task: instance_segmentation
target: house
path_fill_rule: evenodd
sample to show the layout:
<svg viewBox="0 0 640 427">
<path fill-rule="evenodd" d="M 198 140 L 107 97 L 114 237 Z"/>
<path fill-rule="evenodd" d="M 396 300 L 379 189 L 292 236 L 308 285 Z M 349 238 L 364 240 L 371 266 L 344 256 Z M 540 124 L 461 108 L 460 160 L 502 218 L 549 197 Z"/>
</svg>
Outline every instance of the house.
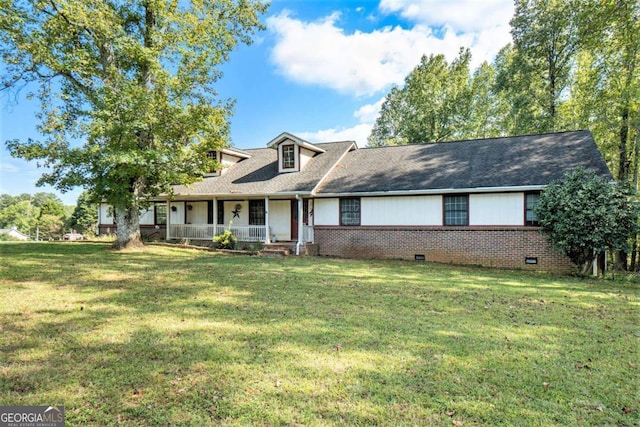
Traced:
<svg viewBox="0 0 640 427">
<path fill-rule="evenodd" d="M 0 229 L 0 234 L 5 234 L 15 239 L 24 241 L 29 240 L 29 237 L 26 235 L 17 230 L 17 227 L 13 226 L 11 228 L 7 229 Z"/>
<path fill-rule="evenodd" d="M 547 184 L 579 166 L 608 179 L 612 177 L 589 131 L 567 132 L 416 145 L 370 148 L 359 148 L 351 141 L 312 143 L 286 132 L 271 140 L 265 148 L 242 150 L 227 148 L 209 154 L 225 167 L 204 176 L 203 180 L 189 187 L 176 185 L 173 200 L 159 200 L 141 215 L 141 229 L 144 234 L 169 239 L 210 240 L 230 225 L 240 241 L 295 242 L 298 253 L 313 246 L 320 255 L 360 258 L 393 258 L 502 267 L 561 271 L 572 269 L 569 260 L 551 248 L 537 226 L 534 209 L 541 191 Z M 112 231 L 114 226 L 107 205 L 100 208 L 100 232 Z"/>
</svg>

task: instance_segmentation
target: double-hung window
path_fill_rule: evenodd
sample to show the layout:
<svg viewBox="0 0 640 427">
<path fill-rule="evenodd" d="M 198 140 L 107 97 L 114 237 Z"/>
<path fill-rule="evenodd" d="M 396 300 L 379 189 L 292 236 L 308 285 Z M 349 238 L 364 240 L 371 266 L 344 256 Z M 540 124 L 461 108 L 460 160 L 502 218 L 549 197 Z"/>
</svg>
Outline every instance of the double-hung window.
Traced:
<svg viewBox="0 0 640 427">
<path fill-rule="evenodd" d="M 249 200 L 249 225 L 265 225 L 265 200 Z"/>
<path fill-rule="evenodd" d="M 539 224 L 535 209 L 538 203 L 540 195 L 540 192 L 526 192 L 525 195 L 525 225 L 530 226 L 538 226 Z"/>
<path fill-rule="evenodd" d="M 157 225 L 166 225 L 167 223 L 167 204 L 165 203 L 156 203 L 155 206 L 155 219 L 154 223 Z"/>
<path fill-rule="evenodd" d="M 469 216 L 468 203 L 469 199 L 468 195 L 449 195 L 443 197 L 444 211 L 444 226 L 465 226 L 469 224 Z"/>
<path fill-rule="evenodd" d="M 360 198 L 341 198 L 339 203 L 340 209 L 340 225 L 345 226 L 359 226 L 361 221 L 361 207 Z"/>
<path fill-rule="evenodd" d="M 291 169 L 295 168 L 295 145 L 282 145 L 283 159 L 283 166 L 282 164 L 283 169 Z"/>
</svg>

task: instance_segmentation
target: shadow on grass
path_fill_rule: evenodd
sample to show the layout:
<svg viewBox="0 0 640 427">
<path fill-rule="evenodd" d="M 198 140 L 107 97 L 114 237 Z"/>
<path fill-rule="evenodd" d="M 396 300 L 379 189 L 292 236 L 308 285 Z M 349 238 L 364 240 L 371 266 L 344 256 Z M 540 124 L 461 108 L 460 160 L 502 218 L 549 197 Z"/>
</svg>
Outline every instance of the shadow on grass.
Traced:
<svg viewBox="0 0 640 427">
<path fill-rule="evenodd" d="M 138 252 L 113 252 L 100 245 L 11 245 L 2 255 L 11 261 L 3 284 L 2 335 L 2 399 L 12 404 L 31 404 L 49 399 L 64 403 L 71 425 L 280 424 L 450 424 L 451 418 L 475 424 L 506 425 L 540 423 L 549 425 L 627 423 L 632 417 L 619 408 L 635 411 L 637 368 L 631 366 L 637 358 L 637 291 L 630 286 L 522 273 L 396 262 L 366 262 L 314 258 L 292 259 L 264 259 L 155 248 Z"/>
</svg>

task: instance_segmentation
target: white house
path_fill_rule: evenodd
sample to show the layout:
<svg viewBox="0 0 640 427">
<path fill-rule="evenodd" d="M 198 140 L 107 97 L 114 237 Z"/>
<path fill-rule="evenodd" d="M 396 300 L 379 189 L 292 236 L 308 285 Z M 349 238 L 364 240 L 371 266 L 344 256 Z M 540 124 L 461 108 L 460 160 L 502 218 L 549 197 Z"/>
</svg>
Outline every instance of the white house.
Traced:
<svg viewBox="0 0 640 427">
<path fill-rule="evenodd" d="M 225 166 L 190 187 L 175 186 L 173 200 L 158 200 L 141 217 L 141 229 L 146 236 L 170 239 L 210 240 L 232 222 L 233 232 L 243 241 L 294 242 L 299 250 L 312 244 L 320 255 L 368 258 L 397 258 L 517 268 L 564 270 L 571 268 L 568 260 L 551 248 L 539 231 L 533 209 L 540 193 L 547 184 L 579 166 L 607 178 L 611 176 L 589 130 L 441 143 L 360 149 L 352 140 L 313 144 L 286 132 L 268 142 L 266 148 L 243 150 L 229 148 L 208 154 Z M 104 204 L 100 210 L 100 232 L 112 232 L 114 225 L 108 207 Z"/>
<path fill-rule="evenodd" d="M 18 231 L 17 227 L 13 226 L 8 229 L 0 229 L 0 234 L 6 234 L 16 239 L 25 241 L 30 239 L 29 238 L 28 236 Z"/>
</svg>

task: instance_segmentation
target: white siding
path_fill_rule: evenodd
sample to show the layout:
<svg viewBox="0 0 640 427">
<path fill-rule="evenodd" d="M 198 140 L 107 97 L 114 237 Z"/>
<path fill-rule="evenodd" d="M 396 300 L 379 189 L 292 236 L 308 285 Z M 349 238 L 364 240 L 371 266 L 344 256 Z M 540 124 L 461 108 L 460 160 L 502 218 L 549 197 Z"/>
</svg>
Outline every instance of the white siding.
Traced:
<svg viewBox="0 0 640 427">
<path fill-rule="evenodd" d="M 154 207 L 150 206 L 147 210 L 142 212 L 139 217 L 139 221 L 140 225 L 154 225 Z"/>
<path fill-rule="evenodd" d="M 228 226 L 231 221 L 235 225 L 248 225 L 248 201 L 224 201 L 224 217 L 225 223 L 224 225 Z M 240 206 L 235 217 L 233 211 L 235 211 L 237 205 L 241 205 Z"/>
<path fill-rule="evenodd" d="M 319 199 L 315 199 L 314 208 L 314 225 L 339 225 L 339 199 L 335 198 L 323 198 Z"/>
<path fill-rule="evenodd" d="M 239 157 L 234 156 L 224 153 L 219 153 L 221 161 L 220 162 L 223 167 L 221 171 L 221 174 L 223 174 L 233 165 L 237 163 L 241 160 Z"/>
<path fill-rule="evenodd" d="M 187 224 L 207 224 L 208 220 L 207 202 L 187 202 Z"/>
<path fill-rule="evenodd" d="M 184 202 L 175 202 L 171 203 L 170 214 L 170 224 L 185 224 L 184 217 L 185 219 L 184 208 Z M 175 212 L 174 210 L 175 207 Z"/>
<path fill-rule="evenodd" d="M 469 225 L 524 225 L 524 193 L 498 193 L 496 194 L 471 194 L 469 197 Z"/>
<path fill-rule="evenodd" d="M 110 213 L 111 211 L 111 207 L 110 205 L 105 203 L 101 203 L 99 209 L 99 223 L 107 225 L 114 224 L 113 218 Z"/>
<path fill-rule="evenodd" d="M 288 200 L 269 200 L 269 216 L 271 236 L 275 235 L 277 241 L 290 240 L 291 236 L 290 230 L 291 226 L 291 202 Z"/>
<path fill-rule="evenodd" d="M 377 197 L 361 198 L 361 225 L 442 225 L 442 196 L 437 195 L 435 196 L 409 196 L 387 197 Z"/>
<path fill-rule="evenodd" d="M 299 170 L 302 170 L 313 156 L 314 156 L 314 152 L 305 148 L 300 148 L 300 166 Z"/>
</svg>

